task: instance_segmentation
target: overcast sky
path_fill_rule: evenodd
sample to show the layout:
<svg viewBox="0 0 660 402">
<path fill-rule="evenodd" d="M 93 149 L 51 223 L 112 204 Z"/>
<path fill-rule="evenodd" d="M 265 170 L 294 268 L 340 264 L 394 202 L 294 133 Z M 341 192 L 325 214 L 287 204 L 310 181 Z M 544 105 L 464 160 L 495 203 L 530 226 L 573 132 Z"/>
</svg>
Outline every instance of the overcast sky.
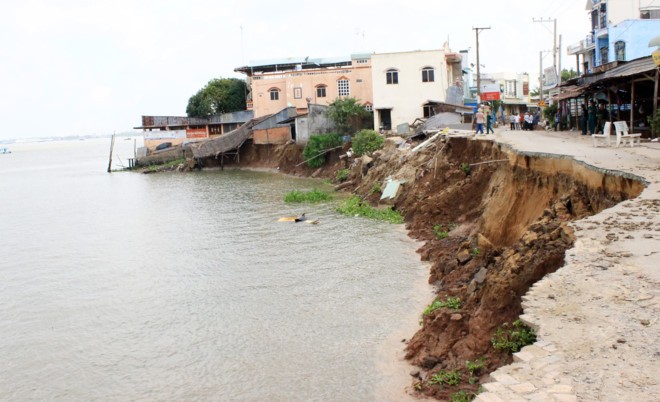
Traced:
<svg viewBox="0 0 660 402">
<path fill-rule="evenodd" d="M 539 51 L 553 48 L 552 23 L 539 23 L 532 20 L 557 18 L 557 32 L 562 35 L 562 66 L 575 68 L 575 57 L 566 55 L 565 47 L 584 38 L 590 28 L 584 0 L 475 0 L 451 1 L 336 0 L 328 2 L 307 1 L 139 0 L 0 0 L 0 139 L 54 136 L 108 134 L 127 131 L 141 124 L 141 115 L 184 115 L 188 99 L 213 78 L 243 77 L 232 70 L 255 60 L 295 56 L 332 57 L 364 52 L 387 52 L 440 49 L 447 40 L 453 52 L 470 48 L 470 60 L 475 63 L 475 27 L 492 27 L 479 33 L 482 73 L 509 72 L 529 72 L 532 89 L 538 85 Z M 543 59 L 546 67 L 553 62 L 550 54 Z"/>
</svg>

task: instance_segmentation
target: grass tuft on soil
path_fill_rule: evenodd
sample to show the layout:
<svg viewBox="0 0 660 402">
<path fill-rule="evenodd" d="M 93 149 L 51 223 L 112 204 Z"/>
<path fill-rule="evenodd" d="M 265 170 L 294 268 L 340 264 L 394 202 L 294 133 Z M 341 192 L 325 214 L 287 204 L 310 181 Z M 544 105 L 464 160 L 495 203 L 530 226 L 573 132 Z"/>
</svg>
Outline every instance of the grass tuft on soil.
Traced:
<svg viewBox="0 0 660 402">
<path fill-rule="evenodd" d="M 337 211 L 345 215 L 366 217 L 366 218 L 384 221 L 395 224 L 400 224 L 404 222 L 403 217 L 396 211 L 389 207 L 386 209 L 377 209 L 365 203 L 357 196 L 353 196 L 342 203 L 337 209 Z"/>
<path fill-rule="evenodd" d="M 321 190 L 315 189 L 309 191 L 304 191 L 294 190 L 288 193 L 284 197 L 284 201 L 288 203 L 317 203 L 331 200 L 332 199 L 331 195 Z"/>
</svg>

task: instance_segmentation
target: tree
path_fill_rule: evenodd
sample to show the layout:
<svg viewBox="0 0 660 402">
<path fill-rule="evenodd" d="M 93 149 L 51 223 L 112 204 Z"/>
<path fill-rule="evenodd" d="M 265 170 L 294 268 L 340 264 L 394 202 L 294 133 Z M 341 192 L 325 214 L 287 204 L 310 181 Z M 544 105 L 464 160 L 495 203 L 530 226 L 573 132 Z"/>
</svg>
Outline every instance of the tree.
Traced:
<svg viewBox="0 0 660 402">
<path fill-rule="evenodd" d="M 242 110 L 245 110 L 246 102 L 246 85 L 244 81 L 236 78 L 220 78 L 209 81 L 209 83 L 190 98 L 186 110 L 188 117 L 205 117 Z"/>
<path fill-rule="evenodd" d="M 373 122 L 372 114 L 365 109 L 364 106 L 360 105 L 356 99 L 348 97 L 349 98 L 337 98 L 329 105 L 329 109 L 327 114 L 329 119 L 334 122 L 341 134 L 350 134 L 360 129 L 368 126 L 370 121 Z"/>
<path fill-rule="evenodd" d="M 578 75 L 576 71 L 575 71 L 571 68 L 570 70 L 564 69 L 562 69 L 561 74 L 561 82 L 566 81 L 572 78 L 578 77 Z"/>
<path fill-rule="evenodd" d="M 355 136 L 352 141 L 352 147 L 356 156 L 361 156 L 375 151 L 383 147 L 384 139 L 380 134 L 373 130 L 364 129 L 358 132 Z"/>
</svg>

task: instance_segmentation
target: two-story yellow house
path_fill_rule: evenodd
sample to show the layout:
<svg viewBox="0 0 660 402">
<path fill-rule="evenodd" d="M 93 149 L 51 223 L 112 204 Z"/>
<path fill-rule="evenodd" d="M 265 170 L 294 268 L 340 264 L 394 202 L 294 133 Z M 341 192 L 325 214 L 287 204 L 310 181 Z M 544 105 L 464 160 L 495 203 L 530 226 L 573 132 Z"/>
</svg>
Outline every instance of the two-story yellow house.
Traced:
<svg viewBox="0 0 660 402">
<path fill-rule="evenodd" d="M 345 58 L 313 58 L 307 57 L 257 61 L 248 66 L 236 68 L 235 71 L 246 74 L 249 91 L 247 98 L 247 110 L 253 110 L 256 117 L 277 113 L 287 107 L 295 107 L 300 114 L 308 111 L 308 104 L 328 105 L 341 96 L 356 98 L 368 110 L 372 110 L 371 54 L 360 54 Z"/>
</svg>

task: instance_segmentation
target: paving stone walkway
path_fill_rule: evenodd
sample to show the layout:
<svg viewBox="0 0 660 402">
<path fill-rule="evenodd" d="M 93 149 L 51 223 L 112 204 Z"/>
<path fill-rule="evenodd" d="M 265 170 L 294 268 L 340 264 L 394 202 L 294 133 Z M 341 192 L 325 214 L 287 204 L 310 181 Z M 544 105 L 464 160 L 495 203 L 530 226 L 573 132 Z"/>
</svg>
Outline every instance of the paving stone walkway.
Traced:
<svg viewBox="0 0 660 402">
<path fill-rule="evenodd" d="M 514 362 L 491 373 L 491 381 L 483 385 L 484 391 L 474 400 L 482 402 L 549 401 L 660 401 L 660 333 L 657 322 L 660 315 L 660 200 L 660 144 L 647 142 L 636 148 L 593 147 L 591 139 L 572 132 L 514 132 L 499 130 L 494 138 L 519 151 L 567 156 L 598 169 L 639 176 L 646 180 L 647 187 L 638 198 L 623 202 L 594 216 L 572 223 L 577 238 L 574 248 L 567 251 L 565 266 L 536 283 L 523 298 L 524 315 L 520 319 L 537 331 L 539 341 L 514 354 Z"/>
</svg>

